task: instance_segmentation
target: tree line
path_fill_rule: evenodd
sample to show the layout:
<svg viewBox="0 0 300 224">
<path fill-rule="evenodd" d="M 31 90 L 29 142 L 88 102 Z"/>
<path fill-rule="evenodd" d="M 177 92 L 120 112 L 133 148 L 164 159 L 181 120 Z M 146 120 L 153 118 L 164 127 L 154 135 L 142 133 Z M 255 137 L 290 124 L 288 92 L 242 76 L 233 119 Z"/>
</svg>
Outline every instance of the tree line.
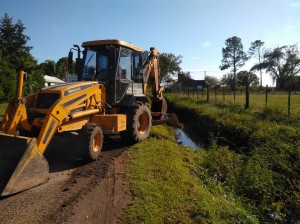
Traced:
<svg viewBox="0 0 300 224">
<path fill-rule="evenodd" d="M 242 41 L 238 36 L 228 38 L 225 42 L 225 46 L 222 50 L 223 59 L 221 60 L 220 70 L 230 70 L 221 80 L 221 83 L 231 86 L 235 93 L 235 85 L 241 85 L 245 86 L 254 85 L 259 85 L 259 79 L 262 88 L 262 71 L 265 70 L 271 77 L 274 81 L 276 80 L 280 87 L 285 86 L 300 70 L 300 57 L 299 50 L 296 45 L 277 47 L 273 49 L 264 49 L 264 43 L 260 40 L 253 41 L 247 53 L 243 50 Z M 23 33 L 27 29 L 19 19 L 15 24 L 13 18 L 6 14 L 0 20 L 0 102 L 6 101 L 15 95 L 16 87 L 16 74 L 20 69 L 24 69 L 30 73 L 30 83 L 34 85 L 25 85 L 25 92 L 28 94 L 32 93 L 39 87 L 43 87 L 45 81 L 43 75 L 55 76 L 63 80 L 68 72 L 68 61 L 67 57 L 62 57 L 56 62 L 52 60 L 46 60 L 39 64 L 30 52 L 33 47 L 26 44 L 31 38 Z M 182 56 L 169 53 L 161 53 L 159 56 L 161 77 L 161 81 L 167 85 L 171 85 L 180 79 L 183 80 L 192 80 L 191 76 L 189 72 L 183 72 L 181 68 Z M 255 58 L 258 62 L 248 71 L 239 71 L 250 58 Z M 206 76 L 206 78 L 212 85 L 219 82 L 214 76 Z M 253 73 L 258 70 L 260 74 L 260 79 Z"/>
<path fill-rule="evenodd" d="M 31 39 L 26 35 L 24 34 L 25 28 L 22 22 L 19 20 L 15 23 L 13 22 L 13 18 L 5 14 L 3 18 L 0 19 L 0 101 L 6 101 L 15 95 L 16 89 L 16 72 L 20 70 L 25 68 L 32 71 L 31 79 L 36 85 L 41 86 L 44 84 L 44 80 L 42 76 L 42 72 L 36 68 L 38 67 L 37 62 L 30 52 L 32 47 L 27 45 L 27 42 Z M 33 87 L 29 85 L 25 85 L 25 91 L 29 92 L 33 91 Z"/>
<path fill-rule="evenodd" d="M 225 42 L 225 46 L 222 50 L 223 59 L 221 60 L 220 70 L 225 70 L 229 69 L 229 73 L 224 75 L 221 81 L 225 84 L 230 85 L 235 92 L 235 85 L 258 85 L 258 77 L 252 72 L 259 71 L 260 77 L 260 85 L 262 88 L 262 72 L 263 70 L 271 76 L 273 82 L 277 81 L 277 88 L 282 89 L 289 85 L 293 79 L 300 70 L 300 55 L 298 47 L 295 45 L 275 47 L 274 49 L 264 49 L 264 42 L 260 40 L 256 40 L 252 42 L 247 54 L 243 49 L 243 45 L 241 39 L 236 36 L 228 38 Z M 246 61 L 247 61 L 251 58 L 255 58 L 257 62 L 252 67 L 249 71 L 241 71 L 237 73 L 238 69 L 244 66 Z"/>
<path fill-rule="evenodd" d="M 43 87 L 45 83 L 44 76 L 45 74 L 55 76 L 60 78 L 67 73 L 67 58 L 65 57 L 60 59 L 56 62 L 49 60 L 39 64 L 32 54 L 30 52 L 33 47 L 28 45 L 30 37 L 23 33 L 27 29 L 19 19 L 15 24 L 12 17 L 7 14 L 5 14 L 0 20 L 0 102 L 4 102 L 7 101 L 15 95 L 16 90 L 17 74 L 20 70 L 24 70 L 29 73 L 25 81 L 25 93 L 26 95 L 34 93 L 38 88 Z"/>
<path fill-rule="evenodd" d="M 262 72 L 264 71 L 269 74 L 273 82 L 277 82 L 277 88 L 282 89 L 289 88 L 294 81 L 295 76 L 300 72 L 300 52 L 297 45 L 286 45 L 269 49 L 264 47 L 265 43 L 259 39 L 252 42 L 247 52 L 244 51 L 242 42 L 240 37 L 234 36 L 225 40 L 225 46 L 222 50 L 222 57 L 221 64 L 219 67 L 221 71 L 225 70 L 230 71 L 219 80 L 213 76 L 206 76 L 205 79 L 207 81 L 212 85 L 222 84 L 230 86 L 234 93 L 234 99 L 235 95 L 236 86 L 246 86 L 246 92 L 250 85 L 259 86 L 262 90 L 262 79 L 263 81 Z M 161 68 L 165 66 L 169 69 L 162 69 L 162 80 L 169 85 L 180 79 L 184 81 L 192 79 L 189 72 L 182 72 L 180 65 L 182 61 L 182 56 L 176 56 L 173 54 L 160 54 Z M 244 70 L 239 71 L 250 58 L 255 59 L 256 62 L 249 71 Z M 259 72 L 260 79 L 255 73 L 255 72 Z"/>
<path fill-rule="evenodd" d="M 62 57 L 56 62 L 52 60 L 46 60 L 39 64 L 30 52 L 33 47 L 28 45 L 30 37 L 24 34 L 26 28 L 20 19 L 16 22 L 14 22 L 12 17 L 7 14 L 5 14 L 0 20 L 0 102 L 6 102 L 14 96 L 16 91 L 17 74 L 20 70 L 24 70 L 29 73 L 29 80 L 25 86 L 25 94 L 31 94 L 41 87 L 45 85 L 44 75 L 48 75 L 57 77 L 64 80 L 68 70 L 68 61 L 67 57 Z M 170 83 L 176 75 L 176 73 L 181 71 L 180 65 L 182 57 L 181 55 L 177 56 L 171 53 L 163 53 L 159 55 L 161 71 L 161 77 L 163 82 Z"/>
</svg>

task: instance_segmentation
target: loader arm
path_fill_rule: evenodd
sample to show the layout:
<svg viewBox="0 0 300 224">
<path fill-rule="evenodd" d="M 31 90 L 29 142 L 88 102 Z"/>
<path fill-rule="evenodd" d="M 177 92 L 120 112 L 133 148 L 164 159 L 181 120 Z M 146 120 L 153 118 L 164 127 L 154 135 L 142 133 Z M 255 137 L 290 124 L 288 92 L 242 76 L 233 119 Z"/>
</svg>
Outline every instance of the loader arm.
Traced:
<svg viewBox="0 0 300 224">
<path fill-rule="evenodd" d="M 71 119 L 70 112 L 74 109 L 76 109 L 78 105 L 92 97 L 97 93 L 100 94 L 100 88 L 104 88 L 95 82 L 91 87 L 86 89 L 69 95 L 61 98 L 53 105 L 51 107 L 49 110 L 50 111 L 47 115 L 44 122 L 37 140 L 38 151 L 42 154 L 44 153 L 53 136 L 58 130 L 59 126 L 67 122 Z M 78 129 L 81 129 L 83 123 L 79 123 Z M 100 110 L 94 110 L 91 112 L 95 113 Z M 96 109 L 95 107 L 90 109 Z"/>
<path fill-rule="evenodd" d="M 32 126 L 28 123 L 27 110 L 26 112 L 25 100 L 24 98 L 18 99 L 15 98 L 10 102 L 6 111 L 3 118 L 2 122 L 0 126 L 0 131 L 2 131 L 8 134 L 15 135 L 17 135 L 16 131 L 18 127 L 19 123 L 25 130 L 30 131 Z"/>
<path fill-rule="evenodd" d="M 20 123 L 25 130 L 30 131 L 32 126 L 28 123 L 28 119 L 25 105 L 26 101 L 25 98 L 22 98 L 23 86 L 24 78 L 27 74 L 23 71 L 21 71 L 18 75 L 16 91 L 16 95 L 9 103 L 3 118 L 0 125 L 0 133 L 1 131 L 7 134 L 16 135 L 16 131 L 19 124 Z"/>
<path fill-rule="evenodd" d="M 81 129 L 84 124 L 90 121 L 91 116 L 102 111 L 101 105 L 101 93 L 105 91 L 104 87 L 96 82 L 91 82 L 84 85 L 84 88 L 75 88 L 75 92 L 71 92 L 55 101 L 48 110 L 45 118 L 37 118 L 42 125 L 37 140 L 35 137 L 17 136 L 16 131 L 20 125 L 31 130 L 31 124 L 28 124 L 27 112 L 33 108 L 26 108 L 24 100 L 20 96 L 16 102 L 9 105 L 4 118 L 5 121 L 1 123 L 0 142 L 1 147 L 0 152 L 0 190 L 1 196 L 4 196 L 22 191 L 38 185 L 44 182 L 49 172 L 49 166 L 47 161 L 43 155 L 47 147 L 54 135 L 62 125 L 71 123 L 74 130 Z M 72 114 L 72 110 L 76 112 L 80 106 L 83 111 Z"/>
</svg>

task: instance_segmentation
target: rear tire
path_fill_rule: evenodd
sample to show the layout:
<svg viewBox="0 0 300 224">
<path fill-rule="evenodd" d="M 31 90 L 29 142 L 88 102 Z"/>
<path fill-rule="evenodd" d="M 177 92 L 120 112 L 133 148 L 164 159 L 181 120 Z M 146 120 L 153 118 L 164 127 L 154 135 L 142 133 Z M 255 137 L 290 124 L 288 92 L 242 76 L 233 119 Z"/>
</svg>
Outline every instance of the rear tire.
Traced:
<svg viewBox="0 0 300 224">
<path fill-rule="evenodd" d="M 142 141 L 149 137 L 150 132 L 152 124 L 152 120 L 151 113 L 149 109 L 146 105 L 142 104 L 137 104 L 137 105 L 133 107 L 128 109 L 126 113 L 127 115 L 127 124 L 126 131 L 121 132 L 120 134 L 123 139 L 131 143 L 134 143 Z"/>
<path fill-rule="evenodd" d="M 84 159 L 91 160 L 96 160 L 99 155 L 100 155 L 102 149 L 103 143 L 103 133 L 101 127 L 94 123 L 87 123 L 87 124 L 83 126 L 79 133 L 79 137 L 80 153 Z"/>
</svg>

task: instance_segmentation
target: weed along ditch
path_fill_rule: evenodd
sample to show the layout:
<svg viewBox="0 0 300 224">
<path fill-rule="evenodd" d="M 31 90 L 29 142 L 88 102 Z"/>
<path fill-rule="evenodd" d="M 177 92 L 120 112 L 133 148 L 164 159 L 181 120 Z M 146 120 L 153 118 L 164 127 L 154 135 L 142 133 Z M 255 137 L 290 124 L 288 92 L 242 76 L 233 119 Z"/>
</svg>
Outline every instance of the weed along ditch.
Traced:
<svg viewBox="0 0 300 224">
<path fill-rule="evenodd" d="M 238 105 L 226 104 L 213 105 L 183 96 L 172 94 L 168 94 L 166 98 L 168 102 L 168 111 L 176 113 L 179 119 L 185 125 L 185 130 L 176 130 L 178 141 L 185 145 L 198 148 L 200 140 L 200 149 L 204 144 L 205 150 L 189 150 L 195 152 L 191 156 L 195 156 L 197 162 L 193 163 L 191 159 L 184 157 L 184 161 L 189 161 L 192 165 L 192 172 L 198 178 L 202 187 L 209 189 L 212 197 L 216 197 L 221 192 L 223 196 L 232 205 L 230 213 L 226 208 L 214 207 L 213 212 L 220 212 L 228 218 L 224 223 L 300 223 L 300 217 L 300 121 L 300 117 L 289 117 L 277 110 L 266 108 L 261 112 L 253 112 Z M 217 222 L 210 209 L 206 215 L 205 222 Z M 242 213 L 233 213 L 234 208 Z M 241 219 L 247 217 L 248 221 Z"/>
</svg>

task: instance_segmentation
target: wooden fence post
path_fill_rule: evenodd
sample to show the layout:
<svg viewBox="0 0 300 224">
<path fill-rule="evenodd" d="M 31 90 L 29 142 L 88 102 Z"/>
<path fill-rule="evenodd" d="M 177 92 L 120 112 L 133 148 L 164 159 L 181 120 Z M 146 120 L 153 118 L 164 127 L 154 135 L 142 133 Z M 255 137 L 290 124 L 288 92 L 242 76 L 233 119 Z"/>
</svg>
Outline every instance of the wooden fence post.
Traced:
<svg viewBox="0 0 300 224">
<path fill-rule="evenodd" d="M 209 101 L 210 95 L 209 97 L 210 93 L 210 85 L 207 85 L 207 103 L 209 103 Z"/>
<path fill-rule="evenodd" d="M 249 107 L 249 84 L 247 84 L 246 87 L 246 96 L 245 109 L 248 109 Z"/>
<path fill-rule="evenodd" d="M 266 90 L 265 95 L 265 106 L 267 106 L 268 98 L 268 85 L 266 85 L 266 88 L 265 92 Z"/>
<path fill-rule="evenodd" d="M 215 105 L 217 102 L 217 88 L 216 84 L 214 89 L 215 99 Z"/>
<path fill-rule="evenodd" d="M 289 87 L 288 96 L 288 116 L 290 116 L 290 107 L 291 105 L 290 106 L 291 102 L 291 98 L 290 100 L 291 96 L 291 91 Z"/>
</svg>

